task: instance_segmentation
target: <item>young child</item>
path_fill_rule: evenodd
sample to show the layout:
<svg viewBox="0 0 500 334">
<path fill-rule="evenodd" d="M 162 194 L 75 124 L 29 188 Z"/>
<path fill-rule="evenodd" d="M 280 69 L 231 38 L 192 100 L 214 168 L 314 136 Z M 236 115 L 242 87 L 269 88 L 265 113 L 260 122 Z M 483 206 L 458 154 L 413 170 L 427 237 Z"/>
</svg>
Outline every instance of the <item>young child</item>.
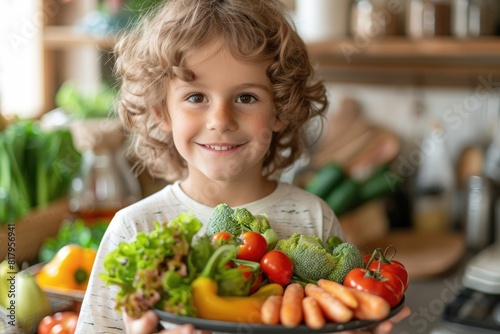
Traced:
<svg viewBox="0 0 500 334">
<path fill-rule="evenodd" d="M 121 242 L 132 240 L 138 232 L 152 230 L 154 221 L 170 221 L 181 212 L 192 212 L 206 224 L 216 204 L 225 203 L 232 207 L 245 207 L 254 213 L 266 213 L 279 237 L 286 238 L 294 232 L 316 235 L 326 240 L 331 234 L 344 238 L 338 219 L 324 201 L 297 187 L 277 181 L 273 176 L 292 164 L 303 152 L 307 125 L 311 119 L 323 116 L 327 106 L 325 87 L 320 82 L 313 82 L 313 72 L 304 43 L 292 28 L 282 10 L 278 0 L 168 0 L 148 19 L 122 38 L 116 47 L 116 66 L 121 85 L 118 113 L 126 130 L 133 134 L 135 154 L 150 172 L 173 182 L 158 192 L 118 212 L 112 220 L 100 246 L 79 318 L 77 333 L 120 333 L 125 329 L 122 315 L 114 310 L 116 289 L 105 285 L 98 276 L 103 270 L 103 258 Z M 148 333 L 152 318 L 154 329 L 157 319 L 149 313 L 141 319 L 125 321 L 129 332 L 136 332 L 137 325 Z"/>
</svg>

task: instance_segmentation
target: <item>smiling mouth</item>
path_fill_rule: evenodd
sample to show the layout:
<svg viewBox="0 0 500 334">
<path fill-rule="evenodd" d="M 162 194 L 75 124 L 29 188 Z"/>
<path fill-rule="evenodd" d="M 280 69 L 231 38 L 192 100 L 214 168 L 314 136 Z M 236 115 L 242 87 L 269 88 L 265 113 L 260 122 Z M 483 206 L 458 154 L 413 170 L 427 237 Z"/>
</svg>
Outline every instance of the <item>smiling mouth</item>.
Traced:
<svg viewBox="0 0 500 334">
<path fill-rule="evenodd" d="M 239 146 L 241 145 L 203 145 L 207 148 L 218 151 L 225 151 L 230 150 Z"/>
</svg>

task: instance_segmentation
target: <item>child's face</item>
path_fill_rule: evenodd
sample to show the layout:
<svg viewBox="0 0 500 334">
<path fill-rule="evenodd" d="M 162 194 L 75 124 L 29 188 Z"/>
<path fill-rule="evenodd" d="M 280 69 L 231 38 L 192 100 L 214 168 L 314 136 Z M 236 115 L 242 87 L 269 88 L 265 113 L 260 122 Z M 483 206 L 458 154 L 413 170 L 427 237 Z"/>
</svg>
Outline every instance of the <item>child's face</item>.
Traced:
<svg viewBox="0 0 500 334">
<path fill-rule="evenodd" d="M 271 83 L 266 73 L 266 63 L 244 63 L 237 60 L 219 43 L 209 43 L 209 45 L 201 48 L 192 56 L 187 59 L 187 67 L 195 73 L 195 80 L 188 82 L 176 78 L 170 82 L 167 92 L 167 105 L 169 120 L 165 125 L 165 129 L 172 132 L 175 145 L 180 154 L 187 162 L 191 181 L 198 180 L 202 182 L 210 180 L 217 181 L 254 182 L 262 177 L 262 162 L 271 142 L 272 132 L 281 130 L 283 126 L 276 118 Z"/>
</svg>

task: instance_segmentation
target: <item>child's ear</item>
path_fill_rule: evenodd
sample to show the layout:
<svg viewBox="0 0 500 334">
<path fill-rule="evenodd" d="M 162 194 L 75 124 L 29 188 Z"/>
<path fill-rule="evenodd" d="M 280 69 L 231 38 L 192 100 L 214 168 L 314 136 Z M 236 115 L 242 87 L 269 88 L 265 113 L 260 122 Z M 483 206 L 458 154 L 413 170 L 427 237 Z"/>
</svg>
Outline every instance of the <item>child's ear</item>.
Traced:
<svg viewBox="0 0 500 334">
<path fill-rule="evenodd" d="M 161 123 L 161 129 L 165 130 L 163 131 L 171 132 L 171 123 L 169 118 L 168 113 L 165 109 L 166 108 L 156 107 L 155 106 L 154 110 L 156 117 Z"/>
<path fill-rule="evenodd" d="M 285 127 L 285 123 L 282 121 L 276 116 L 273 123 L 271 127 L 271 130 L 274 132 L 278 132 L 282 130 Z"/>
</svg>

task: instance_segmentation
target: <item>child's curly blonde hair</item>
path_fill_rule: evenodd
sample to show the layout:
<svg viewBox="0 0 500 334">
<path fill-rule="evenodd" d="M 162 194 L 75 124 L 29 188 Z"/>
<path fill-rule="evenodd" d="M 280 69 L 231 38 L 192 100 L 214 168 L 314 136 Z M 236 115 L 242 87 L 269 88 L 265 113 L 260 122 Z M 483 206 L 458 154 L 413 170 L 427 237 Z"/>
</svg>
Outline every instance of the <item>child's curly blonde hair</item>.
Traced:
<svg viewBox="0 0 500 334">
<path fill-rule="evenodd" d="M 305 141 L 305 125 L 308 120 L 324 113 L 327 107 L 326 89 L 321 82 L 312 82 L 314 72 L 304 43 L 290 24 L 279 0 L 167 0 L 152 13 L 144 17 L 138 25 L 121 38 L 115 49 L 116 57 L 116 72 L 121 81 L 121 85 L 117 111 L 126 130 L 133 134 L 133 150 L 142 167 L 146 167 L 151 174 L 170 180 L 184 176 L 186 172 L 186 163 L 176 150 L 171 134 L 164 131 L 161 126 L 166 111 L 167 85 L 172 78 L 179 77 L 186 81 L 193 80 L 193 73 L 185 66 L 187 58 L 209 42 L 222 38 L 234 57 L 243 61 L 268 62 L 267 72 L 272 84 L 277 118 L 285 123 L 284 129 L 274 135 L 263 165 L 266 175 L 290 166 L 303 152 Z"/>
</svg>

